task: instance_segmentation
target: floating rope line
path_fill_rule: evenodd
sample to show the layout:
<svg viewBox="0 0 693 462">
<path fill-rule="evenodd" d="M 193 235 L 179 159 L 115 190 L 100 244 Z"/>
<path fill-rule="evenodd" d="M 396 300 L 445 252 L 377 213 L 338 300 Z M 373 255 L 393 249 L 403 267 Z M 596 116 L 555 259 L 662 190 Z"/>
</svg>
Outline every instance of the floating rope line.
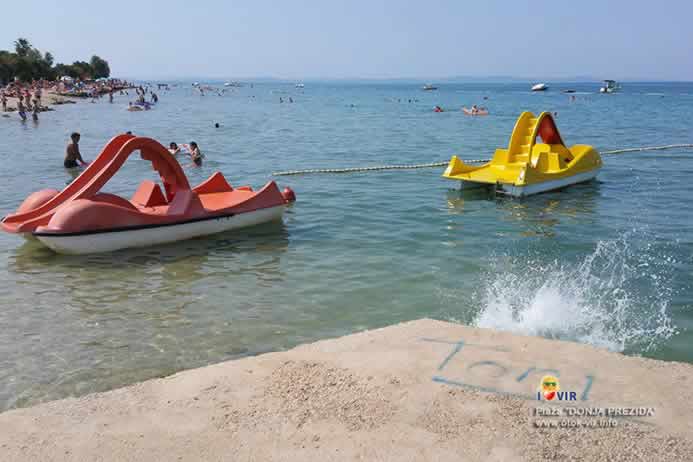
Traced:
<svg viewBox="0 0 693 462">
<path fill-rule="evenodd" d="M 282 171 L 273 173 L 274 176 L 282 176 L 311 174 L 334 174 L 353 173 L 374 171 L 393 170 L 416 169 L 439 167 L 448 165 L 449 161 L 420 164 L 387 165 L 364 167 L 337 168 L 296 170 Z M 644 147 L 628 148 L 601 152 L 602 155 L 608 155 L 635 152 L 662 150 L 681 148 L 693 148 L 693 144 L 672 144 L 671 145 Z M 476 163 L 483 163 L 490 162 L 491 159 L 477 159 L 469 160 L 465 159 L 462 161 L 469 164 Z"/>
<path fill-rule="evenodd" d="M 634 152 L 651 151 L 672 149 L 681 148 L 693 148 L 693 144 L 670 144 L 672 145 L 656 146 L 646 147 L 632 148 L 628 148 L 615 150 L 605 151 L 600 154 L 607 155 Z"/>
<path fill-rule="evenodd" d="M 325 173 L 336 174 L 372 171 L 406 169 L 416 169 L 438 167 L 449 165 L 449 161 L 443 161 L 439 162 L 420 164 L 388 165 L 364 167 L 342 168 L 318 169 L 296 170 L 290 171 L 274 172 L 273 175 L 278 176 Z M 466 163 L 482 163 L 490 161 L 489 159 L 480 159 L 476 160 L 465 160 Z"/>
</svg>

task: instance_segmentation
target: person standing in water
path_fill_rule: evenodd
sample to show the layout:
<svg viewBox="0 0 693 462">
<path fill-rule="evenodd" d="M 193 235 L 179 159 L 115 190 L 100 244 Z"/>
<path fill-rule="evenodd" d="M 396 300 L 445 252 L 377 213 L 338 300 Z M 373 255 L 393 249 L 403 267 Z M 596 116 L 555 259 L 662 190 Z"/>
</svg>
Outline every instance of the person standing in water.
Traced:
<svg viewBox="0 0 693 462">
<path fill-rule="evenodd" d="M 68 169 L 74 168 L 79 166 L 78 162 L 83 166 L 88 165 L 83 159 L 79 150 L 78 144 L 81 136 L 78 132 L 73 132 L 70 137 L 72 142 L 67 145 L 65 158 L 64 163 L 64 167 Z"/>
<path fill-rule="evenodd" d="M 0 92 L 0 98 L 2 106 L 2 110 L 3 112 L 7 112 L 7 98 L 4 92 Z"/>
<path fill-rule="evenodd" d="M 182 144 L 181 147 L 186 150 L 187 150 L 195 166 L 200 167 L 202 164 L 202 160 L 204 156 L 201 152 L 196 142 L 193 141 L 188 144 Z"/>
<path fill-rule="evenodd" d="M 196 142 L 192 141 L 194 142 L 190 142 L 189 147 L 191 159 L 193 162 L 193 164 L 199 167 L 202 165 L 202 160 L 203 156 Z"/>
<path fill-rule="evenodd" d="M 22 95 L 20 94 L 18 99 L 17 108 L 18 114 L 22 120 L 23 121 L 25 121 L 27 117 L 26 116 L 24 103 L 23 99 L 24 99 Z"/>
</svg>

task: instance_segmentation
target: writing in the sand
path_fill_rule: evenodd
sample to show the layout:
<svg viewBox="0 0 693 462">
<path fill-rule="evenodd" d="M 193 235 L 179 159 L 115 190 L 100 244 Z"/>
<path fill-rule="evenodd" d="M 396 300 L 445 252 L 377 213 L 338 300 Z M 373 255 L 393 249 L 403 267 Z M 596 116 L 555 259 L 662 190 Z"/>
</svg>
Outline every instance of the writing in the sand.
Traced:
<svg viewBox="0 0 693 462">
<path fill-rule="evenodd" d="M 595 374 L 577 374 L 571 371 L 562 371 L 556 367 L 536 364 L 525 358 L 519 360 L 509 347 L 475 344 L 463 340 L 453 341 L 443 339 L 423 338 L 420 340 L 449 346 L 448 351 L 437 368 L 437 374 L 432 377 L 433 381 L 453 386 L 458 386 L 488 392 L 514 396 L 526 399 L 536 399 L 536 383 L 545 375 L 560 377 L 562 382 L 577 393 L 577 398 L 582 401 L 588 400 L 595 380 Z"/>
</svg>

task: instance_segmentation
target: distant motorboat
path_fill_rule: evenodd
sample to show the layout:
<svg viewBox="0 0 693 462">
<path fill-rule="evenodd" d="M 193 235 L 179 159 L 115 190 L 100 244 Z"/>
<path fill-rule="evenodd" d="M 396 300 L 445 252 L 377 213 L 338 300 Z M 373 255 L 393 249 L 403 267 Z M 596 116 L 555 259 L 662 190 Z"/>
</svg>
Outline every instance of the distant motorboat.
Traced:
<svg viewBox="0 0 693 462">
<path fill-rule="evenodd" d="M 615 92 L 620 89 L 620 86 L 616 81 L 612 80 L 604 80 L 605 85 L 604 86 L 600 88 L 600 93 L 611 93 Z"/>
<path fill-rule="evenodd" d="M 577 90 L 570 89 L 566 89 L 561 91 L 563 93 L 575 93 L 576 91 Z"/>
<path fill-rule="evenodd" d="M 425 84 L 422 89 L 425 91 L 430 91 L 439 89 L 437 87 L 431 84 Z"/>
<path fill-rule="evenodd" d="M 302 83 L 298 83 L 294 86 L 297 88 L 304 88 L 305 85 Z"/>
<path fill-rule="evenodd" d="M 544 83 L 539 83 L 532 86 L 531 91 L 535 92 L 538 91 L 545 91 L 548 89 L 548 85 L 547 85 Z"/>
<path fill-rule="evenodd" d="M 226 87 L 240 87 L 244 86 L 239 82 L 235 81 L 231 82 L 225 82 L 224 85 Z"/>
<path fill-rule="evenodd" d="M 192 86 L 197 87 L 200 85 L 199 82 L 194 82 L 193 81 Z"/>
</svg>

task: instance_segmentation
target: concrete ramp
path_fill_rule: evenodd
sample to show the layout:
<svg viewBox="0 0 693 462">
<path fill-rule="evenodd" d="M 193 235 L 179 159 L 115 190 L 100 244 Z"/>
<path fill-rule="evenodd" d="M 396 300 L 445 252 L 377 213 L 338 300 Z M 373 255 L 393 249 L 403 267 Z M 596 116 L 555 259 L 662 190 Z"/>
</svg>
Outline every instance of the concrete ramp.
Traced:
<svg viewBox="0 0 693 462">
<path fill-rule="evenodd" d="M 0 460 L 101 460 L 105 461 L 250 460 L 314 461 L 345 460 L 429 461 L 434 460 L 508 461 L 513 460 L 693 460 L 693 365 L 628 357 L 583 345 L 522 336 L 431 320 L 421 320 L 306 345 L 291 350 L 217 364 L 109 392 L 53 402 L 0 414 Z M 542 393 L 537 397 L 544 376 L 553 376 L 565 399 L 547 401 Z"/>
</svg>

